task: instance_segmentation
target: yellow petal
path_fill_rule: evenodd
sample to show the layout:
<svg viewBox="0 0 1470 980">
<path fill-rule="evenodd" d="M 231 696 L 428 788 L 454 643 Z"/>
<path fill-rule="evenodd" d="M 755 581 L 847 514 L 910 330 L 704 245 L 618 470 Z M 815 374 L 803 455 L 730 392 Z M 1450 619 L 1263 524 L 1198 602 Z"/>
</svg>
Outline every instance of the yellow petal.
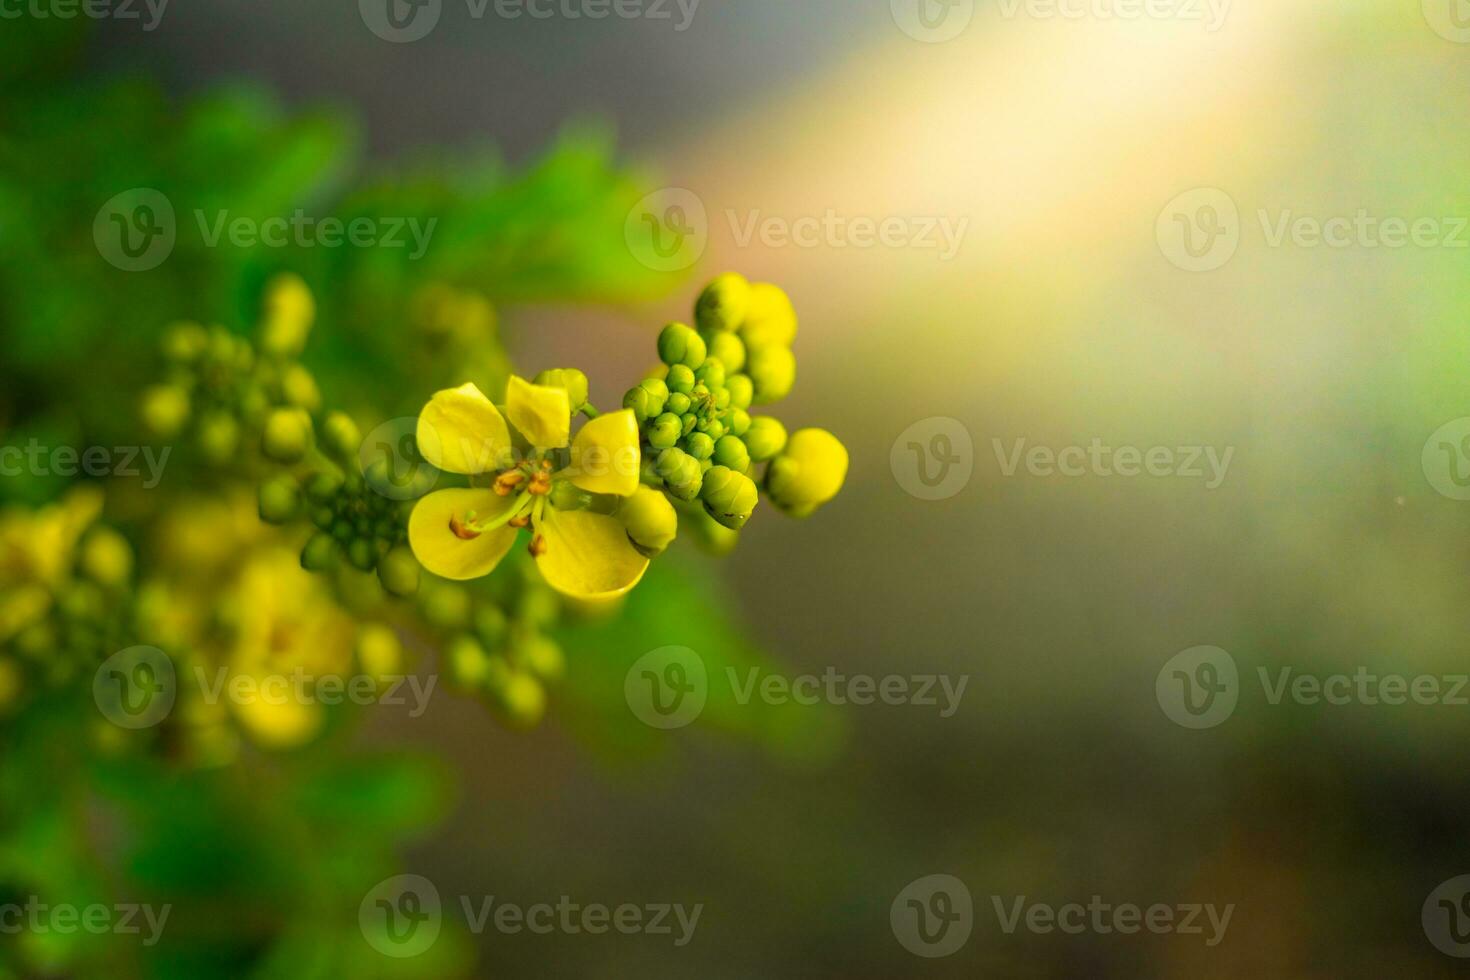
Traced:
<svg viewBox="0 0 1470 980">
<path fill-rule="evenodd" d="M 636 418 L 632 410 L 624 409 L 592 419 L 579 431 L 572 445 L 571 463 L 567 474 L 575 485 L 588 492 L 630 497 L 640 485 L 640 466 L 639 431 Z"/>
<path fill-rule="evenodd" d="M 462 474 L 480 474 L 500 468 L 508 463 L 511 450 L 511 440 L 505 419 L 490 400 L 471 382 L 460 387 L 437 392 L 420 414 L 417 427 L 417 440 L 420 452 L 429 463 L 445 471 Z"/>
<path fill-rule="evenodd" d="M 631 545 L 621 523 L 615 518 L 586 511 L 561 511 L 548 507 L 536 530 L 544 537 L 545 550 L 537 559 L 537 564 L 548 584 L 561 593 L 577 599 L 608 599 L 624 594 L 640 581 L 650 562 Z"/>
<path fill-rule="evenodd" d="M 532 384 L 517 376 L 511 376 L 507 387 L 506 410 L 512 425 L 535 447 L 541 449 L 555 449 L 567 446 L 570 439 L 570 402 L 566 389 Z"/>
<path fill-rule="evenodd" d="M 269 693 L 256 692 L 250 697 L 242 698 L 233 704 L 236 716 L 256 743 L 270 749 L 283 750 L 298 747 L 312 740 L 322 729 L 326 719 L 321 703 L 290 697 L 282 701 L 273 687 Z"/>
<path fill-rule="evenodd" d="M 475 519 L 481 521 L 503 515 L 515 502 L 515 497 L 501 497 L 489 489 L 446 489 L 429 494 L 415 506 L 409 521 L 409 543 L 419 562 L 433 574 L 456 581 L 474 579 L 489 574 L 512 546 L 517 536 L 517 529 L 502 525 L 471 539 L 461 538 L 450 526 L 451 517 L 464 522 L 469 511 L 475 511 Z"/>
</svg>

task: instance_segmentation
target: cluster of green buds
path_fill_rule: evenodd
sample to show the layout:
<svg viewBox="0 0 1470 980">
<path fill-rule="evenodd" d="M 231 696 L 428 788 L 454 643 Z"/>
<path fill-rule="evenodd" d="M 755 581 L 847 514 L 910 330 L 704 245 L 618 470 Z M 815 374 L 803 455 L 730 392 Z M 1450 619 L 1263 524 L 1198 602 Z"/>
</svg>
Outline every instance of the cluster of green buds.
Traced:
<svg viewBox="0 0 1470 980">
<path fill-rule="evenodd" d="M 31 696 L 86 679 L 112 651 L 128 645 L 136 615 L 132 584 L 134 560 L 131 545 L 119 532 L 104 524 L 93 524 L 75 544 L 75 554 L 54 557 L 62 562 L 55 575 L 27 575 L 7 582 L 0 603 L 0 719 L 19 709 Z M 9 559 L 5 547 L 0 545 L 0 560 Z"/>
<path fill-rule="evenodd" d="M 774 404 L 789 395 L 796 380 L 796 362 L 792 347 L 797 331 L 797 316 L 788 295 L 772 283 L 752 283 L 735 272 L 715 278 L 702 292 L 695 306 L 695 327 L 680 322 L 667 325 L 658 336 L 659 367 L 625 395 L 623 406 L 633 411 L 639 423 L 645 462 L 643 483 L 672 497 L 688 515 L 697 504 L 706 516 L 728 531 L 740 531 L 754 513 L 762 491 L 777 508 L 793 516 L 806 517 L 837 494 L 845 479 L 849 459 L 842 443 L 823 429 L 805 429 L 789 435 L 785 426 L 773 416 L 751 414 L 754 407 Z M 670 527 L 630 527 L 634 543 L 659 550 L 658 541 L 674 536 Z"/>
<path fill-rule="evenodd" d="M 321 395 L 314 377 L 297 359 L 307 340 L 316 311 L 311 293 L 297 276 L 286 274 L 275 278 L 268 288 L 256 345 L 218 325 L 207 328 L 191 322 L 178 323 L 167 329 L 161 348 L 169 368 L 166 379 L 144 391 L 139 411 L 145 428 L 158 438 L 173 439 L 188 434 L 205 460 L 215 466 L 237 465 L 264 431 L 273 429 L 277 440 L 301 433 L 303 418 L 320 407 Z"/>
<path fill-rule="evenodd" d="M 563 650 L 547 633 L 560 619 L 562 604 L 553 591 L 542 583 L 528 563 L 520 562 L 507 574 L 488 581 L 483 588 L 470 588 L 461 584 L 430 577 L 416 599 L 419 615 L 443 637 L 441 668 L 456 691 L 483 699 L 501 719 L 513 727 L 528 728 L 538 723 L 546 711 L 547 685 L 560 681 L 566 671 Z"/>
<path fill-rule="evenodd" d="M 316 529 L 301 551 L 301 565 L 309 571 L 329 572 L 343 562 L 362 572 L 375 572 L 384 590 L 394 596 L 411 596 L 418 591 L 422 570 L 407 545 L 407 521 L 414 502 L 399 493 L 386 494 L 388 458 L 378 460 L 364 471 L 358 463 L 362 438 L 357 424 L 346 414 L 332 411 L 324 418 L 319 435 L 309 415 L 279 439 L 268 424 L 263 437 L 264 455 L 289 468 L 265 479 L 258 487 L 259 516 L 267 523 L 284 526 L 306 518 Z M 425 463 L 416 472 L 427 478 L 428 471 Z"/>
</svg>

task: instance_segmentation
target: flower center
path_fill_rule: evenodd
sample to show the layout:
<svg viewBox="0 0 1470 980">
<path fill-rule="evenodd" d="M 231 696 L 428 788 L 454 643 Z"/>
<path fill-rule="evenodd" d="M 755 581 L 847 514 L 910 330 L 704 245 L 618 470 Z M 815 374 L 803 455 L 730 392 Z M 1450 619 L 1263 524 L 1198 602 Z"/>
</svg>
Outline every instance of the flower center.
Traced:
<svg viewBox="0 0 1470 980">
<path fill-rule="evenodd" d="M 474 540 L 488 531 L 504 526 L 518 529 L 540 524 L 547 500 L 552 488 L 552 462 L 548 459 L 540 458 L 527 460 L 498 474 L 492 486 L 495 493 L 503 497 L 516 496 L 515 501 L 505 510 L 496 516 L 480 520 L 474 509 L 461 514 L 452 514 L 449 521 L 449 529 L 460 540 Z M 531 555 L 538 557 L 546 552 L 546 541 L 538 532 L 533 537 L 530 547 Z"/>
</svg>

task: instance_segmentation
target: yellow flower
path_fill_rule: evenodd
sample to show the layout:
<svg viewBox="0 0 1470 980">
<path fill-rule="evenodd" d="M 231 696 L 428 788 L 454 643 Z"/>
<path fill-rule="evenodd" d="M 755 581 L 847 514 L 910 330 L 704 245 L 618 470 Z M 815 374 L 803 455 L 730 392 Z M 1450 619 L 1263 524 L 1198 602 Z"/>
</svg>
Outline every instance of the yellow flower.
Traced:
<svg viewBox="0 0 1470 980">
<path fill-rule="evenodd" d="M 623 595 L 640 581 L 649 562 L 630 542 L 623 526 L 614 516 L 575 507 L 593 495 L 628 497 L 638 489 L 640 472 L 639 432 L 635 415 L 626 409 L 593 418 L 571 437 L 571 401 L 563 388 L 533 384 L 513 375 L 507 386 L 504 414 L 473 384 L 436 393 L 420 415 L 417 433 L 420 450 L 428 461 L 442 470 L 477 477 L 494 474 L 489 486 L 436 491 L 419 502 L 409 521 L 409 540 L 418 561 L 433 573 L 452 580 L 468 580 L 489 574 L 513 545 L 521 528 L 531 529 L 530 551 L 547 583 L 563 594 L 578 599 L 603 599 Z"/>
<path fill-rule="evenodd" d="M 225 675 L 229 684 L 244 683 L 247 696 L 229 699 L 235 717 L 256 743 L 271 749 L 287 749 L 312 741 L 325 724 L 325 709 L 313 691 L 316 682 L 324 677 L 347 678 L 352 674 L 354 623 L 333 603 L 318 579 L 301 569 L 295 553 L 283 548 L 265 548 L 250 557 L 224 604 L 224 614 L 234 628 Z"/>
</svg>

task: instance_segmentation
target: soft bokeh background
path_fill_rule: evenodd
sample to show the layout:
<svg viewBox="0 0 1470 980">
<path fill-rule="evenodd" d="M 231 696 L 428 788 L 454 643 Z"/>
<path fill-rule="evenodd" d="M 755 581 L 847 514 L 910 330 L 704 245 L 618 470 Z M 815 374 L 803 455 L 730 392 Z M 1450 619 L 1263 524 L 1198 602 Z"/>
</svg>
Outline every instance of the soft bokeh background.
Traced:
<svg viewBox="0 0 1470 980">
<path fill-rule="evenodd" d="M 517 161 L 533 156 L 570 119 L 609 120 L 626 152 L 701 198 L 712 218 L 703 274 L 733 268 L 786 286 L 801 312 L 801 379 L 784 417 L 833 428 L 853 451 L 848 489 L 812 523 L 757 520 L 725 571 L 756 636 L 794 672 L 969 674 L 969 689 L 955 717 L 916 707 L 839 708 L 841 740 L 801 746 L 753 745 L 686 728 L 653 757 L 615 758 L 551 725 L 531 737 L 506 734 L 471 703 L 443 703 L 422 720 L 380 715 L 372 739 L 432 745 L 450 754 L 464 788 L 450 819 L 409 860 L 448 896 L 706 903 L 694 943 L 679 950 L 660 937 L 483 936 L 484 976 L 1448 976 L 1458 965 L 1425 940 L 1419 908 L 1436 884 L 1470 869 L 1462 820 L 1470 795 L 1458 754 L 1470 729 L 1465 707 L 1268 705 L 1255 668 L 1458 674 L 1467 670 L 1467 506 L 1436 493 L 1421 468 L 1420 451 L 1432 431 L 1470 412 L 1464 249 L 1270 248 L 1256 214 L 1469 216 L 1470 50 L 1435 33 L 1415 0 L 1237 0 L 1215 33 L 1196 22 L 1010 17 L 986 0 L 957 40 L 926 45 L 903 33 L 881 0 L 705 0 L 684 33 L 667 21 L 474 20 L 455 2 L 428 39 L 391 46 L 367 32 L 353 4 L 199 1 L 171 6 L 157 32 L 109 23 L 98 38 L 97 65 L 160 71 L 181 94 L 229 77 L 259 80 L 300 105 L 323 100 L 353 107 L 382 158 L 492 142 Z M 509 311 L 515 356 L 532 371 L 586 347 L 627 350 L 590 369 L 601 402 L 647 361 L 651 326 L 688 311 L 694 278 L 668 302 L 648 308 Z M 1087 902 L 1095 893 L 1112 902 L 1236 904 L 1225 942 L 1208 949 L 1199 936 L 1004 935 L 988 896 Z M 1214 491 L 1191 479 L 1003 476 L 991 440 L 1235 447 L 1227 481 Z M 741 246 L 724 215 L 943 216 L 969 225 L 951 261 L 923 249 Z M 1155 702 L 1155 675 L 1172 654 L 1203 643 L 1228 649 L 1245 677 L 1239 710 L 1220 728 L 1195 732 L 1172 725 Z M 959 876 L 977 899 L 970 944 L 948 960 L 917 960 L 893 938 L 888 906 L 906 883 L 933 872 Z M 1225 189 L 1241 209 L 1239 252 L 1215 272 L 1183 272 L 1160 251 L 1154 222 L 1170 199 L 1197 186 Z M 894 440 L 915 421 L 957 418 L 974 438 L 974 478 L 956 497 L 929 503 L 906 493 L 889 463 Z"/>
</svg>

